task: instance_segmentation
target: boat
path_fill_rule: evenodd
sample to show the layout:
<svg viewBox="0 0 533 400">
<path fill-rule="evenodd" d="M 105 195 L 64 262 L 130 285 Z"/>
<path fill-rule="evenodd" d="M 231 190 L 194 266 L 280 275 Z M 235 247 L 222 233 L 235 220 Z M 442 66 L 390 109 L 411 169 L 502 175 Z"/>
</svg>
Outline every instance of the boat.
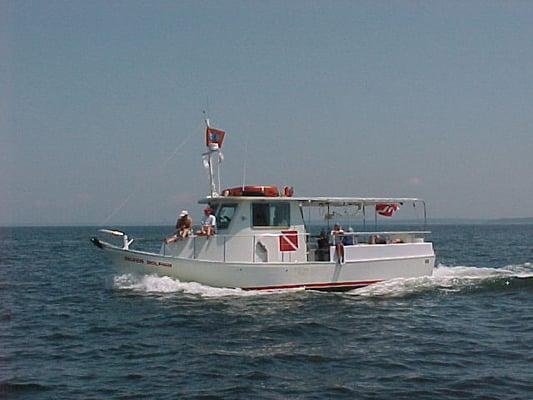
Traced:
<svg viewBox="0 0 533 400">
<path fill-rule="evenodd" d="M 127 233 L 114 229 L 100 229 L 102 233 L 121 239 L 120 243 L 111 243 L 96 236 L 91 238 L 93 244 L 107 253 L 118 274 L 153 274 L 172 277 L 182 282 L 195 282 L 214 287 L 253 290 L 305 289 L 345 291 L 396 278 L 411 278 L 431 275 L 436 262 L 432 243 L 426 239 L 430 232 L 426 230 L 426 203 L 419 198 L 317 197 L 297 197 L 292 187 L 286 185 L 280 189 L 274 185 L 246 185 L 225 189 L 220 187 L 220 162 L 222 158 L 221 148 L 225 132 L 211 127 L 206 119 L 206 151 L 203 155 L 204 165 L 209 171 L 209 192 L 199 202 L 212 210 L 216 220 L 216 232 L 210 236 L 197 232 L 170 243 L 163 242 L 158 253 L 137 249 Z M 401 208 L 410 206 L 423 212 L 423 224 L 421 230 L 377 230 L 377 218 L 390 218 Z M 357 231 L 331 230 L 331 224 L 350 214 L 358 216 L 364 228 Z M 313 223 L 311 215 L 320 215 L 322 219 L 319 225 Z"/>
</svg>

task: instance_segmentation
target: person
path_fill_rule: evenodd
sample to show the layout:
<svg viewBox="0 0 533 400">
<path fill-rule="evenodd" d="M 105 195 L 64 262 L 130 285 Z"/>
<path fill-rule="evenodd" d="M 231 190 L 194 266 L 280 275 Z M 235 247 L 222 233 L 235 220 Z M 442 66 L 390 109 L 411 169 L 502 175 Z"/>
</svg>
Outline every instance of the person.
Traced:
<svg viewBox="0 0 533 400">
<path fill-rule="evenodd" d="M 348 233 L 343 238 L 343 245 L 346 246 L 354 245 L 354 241 L 353 228 L 351 227 L 348 228 Z"/>
<path fill-rule="evenodd" d="M 185 238 L 189 236 L 191 232 L 192 226 L 192 219 L 189 214 L 187 210 L 182 210 L 176 224 L 177 231 L 179 238 Z"/>
<path fill-rule="evenodd" d="M 325 229 L 322 229 L 320 233 L 319 237 L 317 241 L 317 261 L 329 261 L 329 242 Z"/>
<path fill-rule="evenodd" d="M 187 210 L 182 210 L 176 222 L 176 233 L 172 236 L 164 240 L 166 244 L 171 243 L 189 236 L 191 232 L 192 226 L 192 220 Z"/>
<path fill-rule="evenodd" d="M 387 244 L 387 241 L 385 237 L 378 235 L 376 235 L 375 242 L 375 244 Z"/>
<path fill-rule="evenodd" d="M 339 224 L 335 224 L 331 233 L 335 245 L 335 249 L 337 258 L 337 262 L 340 264 L 344 264 L 344 251 L 343 238 L 344 232 Z"/>
<path fill-rule="evenodd" d="M 216 218 L 213 214 L 213 209 L 209 207 L 208 207 L 204 209 L 204 215 L 205 217 L 203 221 L 202 220 L 202 225 L 201 230 L 197 231 L 197 234 L 203 236 L 210 236 L 215 234 L 216 232 Z"/>
<path fill-rule="evenodd" d="M 387 243 L 386 239 L 378 234 L 374 234 L 369 236 L 368 244 L 385 244 Z"/>
</svg>

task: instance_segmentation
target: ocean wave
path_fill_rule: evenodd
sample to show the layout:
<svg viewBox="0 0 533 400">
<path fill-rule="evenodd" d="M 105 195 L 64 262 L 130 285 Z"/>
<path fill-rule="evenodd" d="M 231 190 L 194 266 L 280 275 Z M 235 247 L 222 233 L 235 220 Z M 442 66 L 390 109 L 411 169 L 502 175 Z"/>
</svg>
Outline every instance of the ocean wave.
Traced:
<svg viewBox="0 0 533 400">
<path fill-rule="evenodd" d="M 0 394 L 4 393 L 5 394 L 19 394 L 41 392 L 48 391 L 52 389 L 52 387 L 47 385 L 43 385 L 38 383 L 30 382 L 22 383 L 24 382 L 12 382 L 6 381 L 8 382 L 0 382 Z"/>
</svg>

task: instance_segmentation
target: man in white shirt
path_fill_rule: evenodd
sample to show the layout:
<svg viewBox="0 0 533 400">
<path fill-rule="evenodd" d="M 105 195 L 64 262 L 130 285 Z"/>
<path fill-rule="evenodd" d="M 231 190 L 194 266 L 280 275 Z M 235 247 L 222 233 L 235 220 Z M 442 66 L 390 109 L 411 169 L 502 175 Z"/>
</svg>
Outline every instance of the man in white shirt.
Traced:
<svg viewBox="0 0 533 400">
<path fill-rule="evenodd" d="M 213 214 L 214 210 L 209 207 L 208 207 L 204 209 L 204 214 L 205 218 L 202 222 L 202 228 L 200 232 L 197 233 L 200 235 L 210 236 L 216 233 L 216 218 Z"/>
</svg>

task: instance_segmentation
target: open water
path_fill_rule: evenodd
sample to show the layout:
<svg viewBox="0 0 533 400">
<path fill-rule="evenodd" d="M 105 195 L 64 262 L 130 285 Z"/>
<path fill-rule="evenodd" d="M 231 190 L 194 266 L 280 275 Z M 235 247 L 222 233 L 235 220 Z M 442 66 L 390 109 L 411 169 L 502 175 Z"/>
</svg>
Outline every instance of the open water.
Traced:
<svg viewBox="0 0 533 400">
<path fill-rule="evenodd" d="M 115 276 L 102 252 L 88 242 L 96 228 L 0 228 L 0 399 L 248 399 L 533 399 L 533 226 L 484 226 L 432 226 L 438 267 L 432 277 L 392 281 L 344 293 L 327 293 L 310 291 L 254 292 L 212 288 L 193 283 L 181 283 L 168 278 Z M 155 249 L 168 228 L 146 227 L 127 229 Z"/>
</svg>

